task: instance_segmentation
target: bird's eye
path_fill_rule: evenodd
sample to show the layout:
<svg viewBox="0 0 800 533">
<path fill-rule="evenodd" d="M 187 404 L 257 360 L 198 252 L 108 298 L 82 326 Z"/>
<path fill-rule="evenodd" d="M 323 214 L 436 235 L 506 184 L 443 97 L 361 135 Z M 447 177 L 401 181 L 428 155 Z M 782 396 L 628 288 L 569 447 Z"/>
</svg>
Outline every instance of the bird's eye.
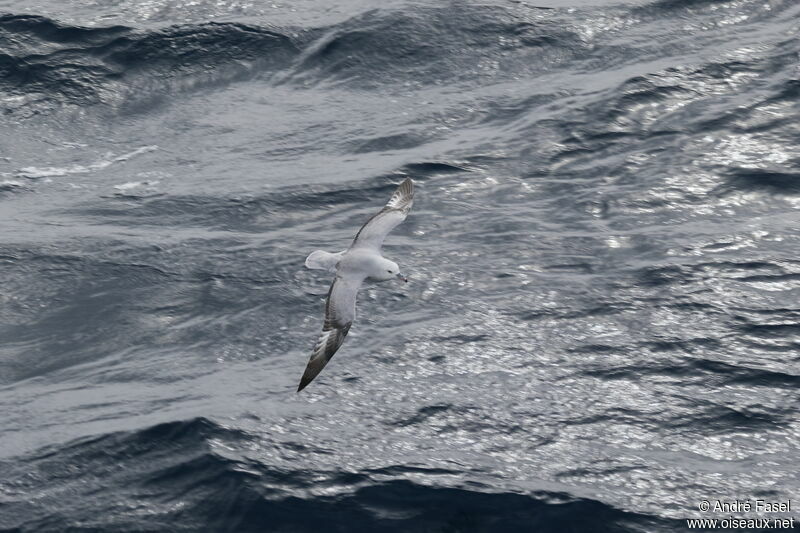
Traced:
<svg viewBox="0 0 800 533">
<path fill-rule="evenodd" d="M 391 270 L 387 270 L 387 272 L 391 274 L 393 272 Z"/>
</svg>

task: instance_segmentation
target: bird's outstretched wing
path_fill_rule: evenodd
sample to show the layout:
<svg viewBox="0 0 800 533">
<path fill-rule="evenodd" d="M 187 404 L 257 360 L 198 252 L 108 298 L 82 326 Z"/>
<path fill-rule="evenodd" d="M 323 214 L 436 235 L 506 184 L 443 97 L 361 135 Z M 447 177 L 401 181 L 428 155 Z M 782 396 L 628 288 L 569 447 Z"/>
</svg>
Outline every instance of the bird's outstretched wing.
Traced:
<svg viewBox="0 0 800 533">
<path fill-rule="evenodd" d="M 317 340 L 297 390 L 298 392 L 305 388 L 323 369 L 342 344 L 348 332 L 355 317 L 356 295 L 364 278 L 344 278 L 337 276 L 330 287 L 326 303 L 325 319 L 322 332 Z"/>
<path fill-rule="evenodd" d="M 384 208 L 366 222 L 357 234 L 351 246 L 352 248 L 363 247 L 379 250 L 389 232 L 395 227 L 404 221 L 413 204 L 414 187 L 413 182 L 410 178 L 406 178 L 397 188 Z"/>
</svg>

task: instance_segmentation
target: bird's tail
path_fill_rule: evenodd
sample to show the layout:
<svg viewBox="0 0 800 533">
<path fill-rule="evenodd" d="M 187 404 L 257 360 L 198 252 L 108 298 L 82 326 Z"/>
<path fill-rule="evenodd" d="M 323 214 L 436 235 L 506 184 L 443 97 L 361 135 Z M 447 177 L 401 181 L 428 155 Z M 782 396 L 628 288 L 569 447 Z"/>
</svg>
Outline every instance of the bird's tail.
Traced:
<svg viewBox="0 0 800 533">
<path fill-rule="evenodd" d="M 331 272 L 335 272 L 336 266 L 344 252 L 331 253 L 320 250 L 318 250 L 311 253 L 305 260 L 305 266 L 310 269 L 317 269 L 326 270 Z"/>
</svg>

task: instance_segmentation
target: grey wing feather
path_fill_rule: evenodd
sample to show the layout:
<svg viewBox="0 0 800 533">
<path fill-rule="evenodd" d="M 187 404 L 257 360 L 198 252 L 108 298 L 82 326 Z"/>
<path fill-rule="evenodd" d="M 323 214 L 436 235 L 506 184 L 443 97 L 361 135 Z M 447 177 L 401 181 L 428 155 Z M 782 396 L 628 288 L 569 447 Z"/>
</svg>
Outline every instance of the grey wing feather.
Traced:
<svg viewBox="0 0 800 533">
<path fill-rule="evenodd" d="M 297 390 L 301 391 L 319 374 L 343 343 L 355 317 L 355 309 L 357 293 L 363 279 L 347 279 L 337 276 L 329 289 L 326 305 L 325 319 L 322 331 L 316 342 Z"/>
<path fill-rule="evenodd" d="M 367 247 L 375 249 L 380 249 L 386 237 L 391 230 L 405 220 L 406 216 L 413 206 L 414 184 L 410 178 L 406 178 L 397 188 L 384 208 L 366 222 L 357 234 L 351 247 Z"/>
</svg>

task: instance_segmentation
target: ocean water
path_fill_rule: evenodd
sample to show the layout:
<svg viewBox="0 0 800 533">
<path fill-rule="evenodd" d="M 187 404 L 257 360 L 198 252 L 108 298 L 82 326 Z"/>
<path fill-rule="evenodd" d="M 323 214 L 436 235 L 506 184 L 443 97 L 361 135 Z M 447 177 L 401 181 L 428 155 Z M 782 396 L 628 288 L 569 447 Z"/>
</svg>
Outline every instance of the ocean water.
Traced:
<svg viewBox="0 0 800 533">
<path fill-rule="evenodd" d="M 180 0 L 0 0 L 0 184 L 0 531 L 463 532 L 685 532 L 687 518 L 778 517 L 774 514 L 702 512 L 701 501 L 780 501 L 800 497 L 800 105 L 800 4 L 795 0 L 574 0 L 447 2 Z M 383 283 L 362 288 L 357 319 L 342 349 L 306 391 L 294 392 L 321 324 L 330 274 L 303 269 L 303 260 L 314 249 L 341 250 L 406 175 L 417 183 L 415 208 L 383 248 L 410 276 L 409 284 Z"/>
</svg>

